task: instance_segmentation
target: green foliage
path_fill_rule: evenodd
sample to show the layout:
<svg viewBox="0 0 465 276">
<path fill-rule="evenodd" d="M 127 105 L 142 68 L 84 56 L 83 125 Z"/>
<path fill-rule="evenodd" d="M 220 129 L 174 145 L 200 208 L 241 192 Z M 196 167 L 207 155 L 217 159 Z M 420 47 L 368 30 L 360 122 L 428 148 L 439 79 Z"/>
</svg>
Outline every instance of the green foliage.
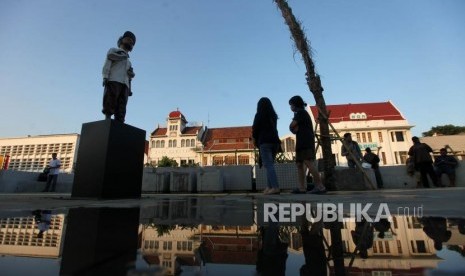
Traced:
<svg viewBox="0 0 465 276">
<path fill-rule="evenodd" d="M 178 163 L 173 159 L 170 158 L 166 156 L 163 156 L 161 160 L 158 163 L 158 167 L 178 167 Z"/>
<path fill-rule="evenodd" d="M 458 134 L 463 133 L 465 132 L 465 126 L 457 126 L 449 124 L 448 125 L 436 126 L 431 128 L 429 131 L 425 132 L 422 133 L 423 137 L 432 136 L 436 133 L 436 134 L 441 135 L 454 135 Z"/>
</svg>

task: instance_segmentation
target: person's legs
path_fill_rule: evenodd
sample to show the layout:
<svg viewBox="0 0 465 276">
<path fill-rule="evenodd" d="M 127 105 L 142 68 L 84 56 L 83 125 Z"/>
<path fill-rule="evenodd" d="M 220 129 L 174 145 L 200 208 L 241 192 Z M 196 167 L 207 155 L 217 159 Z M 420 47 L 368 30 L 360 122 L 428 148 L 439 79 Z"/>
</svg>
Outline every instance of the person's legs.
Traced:
<svg viewBox="0 0 465 276">
<path fill-rule="evenodd" d="M 118 92 L 117 93 L 119 83 L 111 81 L 106 84 L 104 91 L 103 100 L 103 106 L 102 113 L 105 114 L 106 119 L 110 119 L 113 114 L 115 114 Z"/>
<path fill-rule="evenodd" d="M 379 188 L 383 188 L 383 182 L 381 174 L 379 168 L 375 168 L 377 169 L 374 169 L 375 177 L 376 179 L 378 189 Z"/>
<path fill-rule="evenodd" d="M 314 179 L 315 186 L 314 189 L 309 193 L 318 193 L 325 192 L 326 190 L 325 186 L 323 184 L 319 173 L 315 165 L 315 164 L 314 160 L 305 160 L 305 164 L 307 168 L 308 168 Z"/>
<path fill-rule="evenodd" d="M 302 192 L 304 192 L 306 191 L 305 180 L 305 174 L 304 163 L 301 161 L 300 161 L 296 162 L 296 164 L 298 173 L 297 178 L 298 176 L 298 186 L 299 184 L 298 190 Z"/>
<path fill-rule="evenodd" d="M 420 163 L 419 165 L 419 169 L 421 177 L 421 180 L 423 184 L 423 187 L 427 188 L 431 188 L 430 187 L 427 176 L 427 164 L 424 163 Z"/>
<path fill-rule="evenodd" d="M 47 177 L 47 181 L 46 186 L 42 192 L 48 192 L 49 189 L 52 181 L 52 175 L 49 174 Z"/>
<path fill-rule="evenodd" d="M 448 168 L 446 172 L 447 176 L 448 174 L 449 181 L 450 183 L 449 182 L 449 187 L 455 187 L 455 180 L 456 176 L 455 172 L 455 168 Z"/>
<path fill-rule="evenodd" d="M 356 168 L 356 165 L 355 161 L 351 160 L 353 159 L 348 159 L 348 164 L 349 168 Z"/>
<path fill-rule="evenodd" d="M 120 84 L 118 88 L 118 93 L 116 106 L 115 115 L 115 120 L 124 123 L 125 119 L 127 102 L 128 100 L 129 91 L 126 85 L 122 84 Z"/>
<path fill-rule="evenodd" d="M 50 191 L 52 192 L 56 192 L 55 191 L 57 180 L 58 175 L 56 174 L 54 175 L 52 175 L 51 187 Z"/>
<path fill-rule="evenodd" d="M 265 167 L 267 175 L 267 187 L 275 192 L 279 189 L 277 177 L 276 172 L 274 166 L 274 158 L 273 153 L 275 145 L 273 144 L 264 144 L 260 145 L 260 153 L 264 168 Z"/>
<path fill-rule="evenodd" d="M 432 163 L 427 163 L 425 164 L 426 168 L 426 171 L 428 175 L 429 175 L 434 186 L 438 187 L 442 187 L 441 186 L 438 182 L 438 179 L 436 174 L 432 165 Z"/>
</svg>

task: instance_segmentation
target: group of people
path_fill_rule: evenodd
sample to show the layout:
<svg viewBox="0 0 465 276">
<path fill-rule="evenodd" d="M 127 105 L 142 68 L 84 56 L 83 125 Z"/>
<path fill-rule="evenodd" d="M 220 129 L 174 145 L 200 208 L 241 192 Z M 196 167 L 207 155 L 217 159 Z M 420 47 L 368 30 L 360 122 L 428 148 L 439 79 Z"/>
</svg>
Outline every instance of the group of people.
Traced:
<svg viewBox="0 0 465 276">
<path fill-rule="evenodd" d="M 419 174 L 419 179 L 417 179 L 417 188 L 422 186 L 429 189 L 430 185 L 428 179 L 429 176 L 434 186 L 439 187 L 445 187 L 441 180 L 442 174 L 446 174 L 449 179 L 449 186 L 454 187 L 455 185 L 455 169 L 458 165 L 458 161 L 454 157 L 447 154 L 447 148 L 440 148 L 440 155 L 434 158 L 434 162 L 431 154 L 433 151 L 431 147 L 425 143 L 421 143 L 419 137 L 412 137 L 413 144 L 408 153 L 409 157 L 407 160 L 407 172 L 414 177 L 417 171 Z"/>
<path fill-rule="evenodd" d="M 124 123 L 125 119 L 128 97 L 132 95 L 131 82 L 135 75 L 129 58 L 129 54 L 135 45 L 136 37 L 132 32 L 126 31 L 117 41 L 117 48 L 111 48 L 107 53 L 102 73 L 104 90 L 103 105 L 102 112 L 107 120 L 114 116 L 115 120 Z M 322 194 L 326 191 L 315 165 L 316 156 L 315 151 L 315 137 L 311 120 L 309 115 L 305 108 L 306 104 L 300 96 L 294 96 L 288 101 L 294 116 L 289 127 L 292 133 L 296 134 L 296 160 L 298 171 L 298 187 L 292 191 L 296 193 L 306 193 L 305 174 L 307 168 L 314 179 L 315 187 L 309 193 Z M 277 121 L 278 117 L 269 98 L 263 97 L 258 102 L 253 125 L 253 135 L 255 146 L 259 148 L 261 161 L 267 172 L 267 187 L 263 193 L 268 194 L 280 194 L 276 172 L 274 168 L 274 159 L 280 147 L 280 141 L 277 129 Z M 415 137 L 411 140 L 415 143 L 409 151 L 410 161 L 415 170 L 420 172 L 422 182 L 424 187 L 429 187 L 427 175 L 431 177 L 434 185 L 441 186 L 439 175 L 443 173 L 448 175 L 452 186 L 455 186 L 455 177 L 454 168 L 458 162 L 452 157 L 448 156 L 445 149 L 441 149 L 441 156 L 437 157 L 434 163 L 436 171 L 432 167 L 433 162 L 430 155 L 431 149 L 428 145 L 419 142 L 419 138 Z M 354 168 L 358 162 L 364 162 L 374 170 L 378 189 L 383 187 L 383 182 L 379 167 L 380 160 L 377 154 L 373 153 L 370 148 L 366 148 L 363 157 L 359 145 L 352 138 L 350 133 L 345 133 L 341 154 L 347 158 L 349 167 Z"/>
<path fill-rule="evenodd" d="M 363 156 L 360 148 L 357 142 L 352 140 L 352 137 L 350 133 L 345 133 L 343 137 L 343 144 L 341 148 L 341 155 L 347 157 L 348 166 L 354 169 L 359 162 L 367 164 L 368 167 L 373 169 L 375 175 L 377 187 L 380 189 L 383 188 L 383 182 L 379 167 L 380 160 L 379 156 L 371 151 L 371 148 L 367 147 Z"/>
<path fill-rule="evenodd" d="M 312 174 L 315 185 L 314 189 L 308 192 L 314 194 L 322 194 L 326 193 L 326 189 L 315 166 L 316 155 L 315 150 L 315 137 L 312 122 L 308 113 L 305 109 L 306 104 L 301 97 L 297 95 L 292 97 L 289 101 L 290 108 L 294 115 L 289 127 L 292 133 L 296 134 L 296 163 L 298 171 L 298 186 L 292 193 L 307 193 L 305 180 L 306 178 L 306 168 Z M 261 161 L 266 170 L 267 176 L 267 188 L 262 192 L 265 194 L 279 194 L 280 190 L 276 173 L 274 166 L 274 162 L 277 152 L 280 150 L 281 142 L 278 135 L 277 126 L 277 121 L 278 117 L 269 98 L 263 97 L 258 102 L 252 129 L 253 140 L 255 145 L 259 150 L 259 154 Z"/>
</svg>

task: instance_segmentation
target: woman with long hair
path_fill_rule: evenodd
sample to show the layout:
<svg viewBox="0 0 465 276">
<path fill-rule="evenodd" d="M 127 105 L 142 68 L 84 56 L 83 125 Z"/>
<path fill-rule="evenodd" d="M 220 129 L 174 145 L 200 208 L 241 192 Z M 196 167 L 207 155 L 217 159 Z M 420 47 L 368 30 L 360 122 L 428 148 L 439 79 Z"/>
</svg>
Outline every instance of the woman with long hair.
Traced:
<svg viewBox="0 0 465 276">
<path fill-rule="evenodd" d="M 257 107 L 257 112 L 256 112 L 252 128 L 253 132 L 254 145 L 259 149 L 259 155 L 266 170 L 267 180 L 267 187 L 264 191 L 264 194 L 279 194 L 280 192 L 278 181 L 274 165 L 276 155 L 281 142 L 278 135 L 277 126 L 277 121 L 278 117 L 270 100 L 263 96 L 258 102 Z"/>
</svg>

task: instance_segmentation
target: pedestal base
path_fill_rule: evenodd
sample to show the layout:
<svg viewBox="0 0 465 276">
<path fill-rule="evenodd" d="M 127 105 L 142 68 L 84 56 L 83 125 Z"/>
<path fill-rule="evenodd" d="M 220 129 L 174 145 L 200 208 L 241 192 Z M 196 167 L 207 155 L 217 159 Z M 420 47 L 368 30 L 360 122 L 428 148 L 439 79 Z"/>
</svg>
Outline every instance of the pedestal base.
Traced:
<svg viewBox="0 0 465 276">
<path fill-rule="evenodd" d="M 143 165 L 146 131 L 112 120 L 102 120 L 83 124 L 80 139 L 72 193 L 71 197 L 86 197 L 107 199 L 128 198 L 136 198 L 140 197 L 141 193 L 143 170 Z"/>
</svg>

